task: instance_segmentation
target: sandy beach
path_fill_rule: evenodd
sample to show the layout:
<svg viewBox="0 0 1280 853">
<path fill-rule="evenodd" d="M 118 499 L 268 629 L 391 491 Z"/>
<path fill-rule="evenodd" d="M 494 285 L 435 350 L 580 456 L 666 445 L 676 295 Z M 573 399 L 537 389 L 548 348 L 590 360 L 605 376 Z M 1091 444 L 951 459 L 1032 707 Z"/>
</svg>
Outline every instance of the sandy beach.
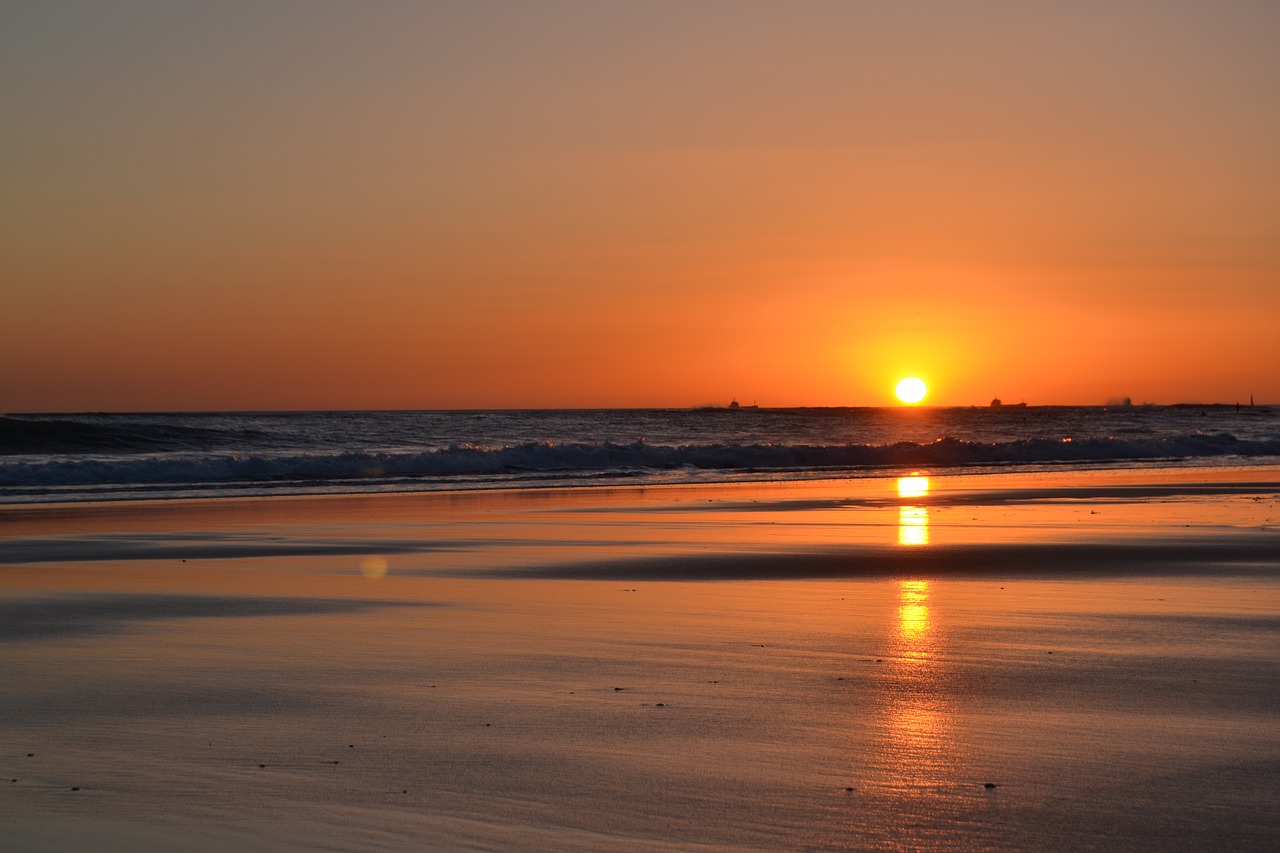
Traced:
<svg viewBox="0 0 1280 853">
<path fill-rule="evenodd" d="M 1272 850 L 1280 836 L 1280 478 L 1275 467 L 1082 471 L 696 486 L 7 507 L 0 514 L 0 833 L 13 850 L 709 850 Z"/>
<path fill-rule="evenodd" d="M 974 851 L 1280 852 L 1280 2 L 629 2 L 27 2 L 0 7 L 0 853 L 165 853 Z"/>
</svg>

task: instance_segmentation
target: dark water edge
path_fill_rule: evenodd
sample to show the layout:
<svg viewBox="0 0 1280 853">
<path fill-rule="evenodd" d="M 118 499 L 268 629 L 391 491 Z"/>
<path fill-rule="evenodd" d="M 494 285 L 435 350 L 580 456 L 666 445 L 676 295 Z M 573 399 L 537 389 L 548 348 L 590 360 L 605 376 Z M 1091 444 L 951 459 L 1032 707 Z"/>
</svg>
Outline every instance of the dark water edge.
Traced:
<svg viewBox="0 0 1280 853">
<path fill-rule="evenodd" d="M 919 469 L 974 472 L 1105 466 L 1280 464 L 1280 418 L 1272 408 L 1176 407 L 1076 407 L 897 409 L 636 410 L 420 412 L 351 412 L 0 416 L 0 504 L 292 494 L 360 493 L 797 479 L 874 475 Z"/>
</svg>

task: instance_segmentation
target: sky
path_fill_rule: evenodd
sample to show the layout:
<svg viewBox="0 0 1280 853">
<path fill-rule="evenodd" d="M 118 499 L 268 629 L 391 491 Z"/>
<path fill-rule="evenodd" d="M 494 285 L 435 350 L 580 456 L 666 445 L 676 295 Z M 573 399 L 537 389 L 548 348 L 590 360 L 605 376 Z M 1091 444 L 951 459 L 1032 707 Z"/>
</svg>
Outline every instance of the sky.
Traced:
<svg viewBox="0 0 1280 853">
<path fill-rule="evenodd" d="M 930 386 L 927 404 L 1173 402 L 1280 402 L 1280 2 L 767 2 L 368 2 L 45 0 L 0 7 L 0 412 L 468 408 L 683 407 L 738 400 L 763 406 L 892 405 L 897 380 L 915 374 Z"/>
</svg>

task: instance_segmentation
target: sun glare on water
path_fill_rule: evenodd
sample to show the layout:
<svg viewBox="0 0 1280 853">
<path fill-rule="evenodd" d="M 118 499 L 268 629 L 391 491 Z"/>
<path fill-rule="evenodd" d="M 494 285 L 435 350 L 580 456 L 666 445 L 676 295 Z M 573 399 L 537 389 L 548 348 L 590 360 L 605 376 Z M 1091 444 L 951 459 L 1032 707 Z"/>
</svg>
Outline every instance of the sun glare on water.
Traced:
<svg viewBox="0 0 1280 853">
<path fill-rule="evenodd" d="M 923 400 L 927 392 L 926 384 L 920 379 L 913 377 L 908 377 L 900 380 L 896 387 L 896 396 L 905 404 L 916 404 Z"/>
</svg>

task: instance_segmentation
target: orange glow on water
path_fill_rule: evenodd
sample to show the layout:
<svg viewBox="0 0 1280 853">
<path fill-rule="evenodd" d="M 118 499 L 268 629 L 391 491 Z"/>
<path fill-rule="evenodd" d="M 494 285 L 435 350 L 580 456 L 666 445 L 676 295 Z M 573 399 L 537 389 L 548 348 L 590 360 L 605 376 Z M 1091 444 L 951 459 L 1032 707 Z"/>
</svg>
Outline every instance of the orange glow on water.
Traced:
<svg viewBox="0 0 1280 853">
<path fill-rule="evenodd" d="M 899 594 L 898 625 L 898 639 L 903 648 L 903 653 L 908 657 L 925 657 L 928 651 L 928 634 L 930 627 L 930 616 L 928 604 L 929 594 L 929 585 L 927 581 L 903 581 L 900 586 Z"/>
<path fill-rule="evenodd" d="M 924 476 L 914 474 L 910 476 L 899 478 L 897 482 L 898 496 L 904 498 L 913 498 L 926 496 L 929 491 L 929 478 Z"/>
<path fill-rule="evenodd" d="M 904 506 L 899 508 L 898 533 L 898 544 L 902 546 L 921 546 L 928 545 L 930 541 L 929 532 L 929 517 L 927 508 L 914 506 Z"/>
<path fill-rule="evenodd" d="M 929 544 L 929 516 L 927 507 L 911 505 L 899 506 L 898 529 L 898 545 L 903 546 L 921 546 Z M 928 496 L 929 490 L 929 479 L 918 474 L 897 479 L 897 489 L 899 497 L 908 499 Z"/>
<path fill-rule="evenodd" d="M 945 690 L 941 688 L 946 662 L 940 652 L 940 633 L 932 612 L 930 581 L 913 578 L 897 583 L 897 617 L 890 640 L 894 663 L 886 687 L 884 713 L 881 721 L 882 741 L 874 764 L 882 788 L 893 796 L 918 796 L 954 775 L 959 756 L 953 721 L 953 712 Z"/>
</svg>

